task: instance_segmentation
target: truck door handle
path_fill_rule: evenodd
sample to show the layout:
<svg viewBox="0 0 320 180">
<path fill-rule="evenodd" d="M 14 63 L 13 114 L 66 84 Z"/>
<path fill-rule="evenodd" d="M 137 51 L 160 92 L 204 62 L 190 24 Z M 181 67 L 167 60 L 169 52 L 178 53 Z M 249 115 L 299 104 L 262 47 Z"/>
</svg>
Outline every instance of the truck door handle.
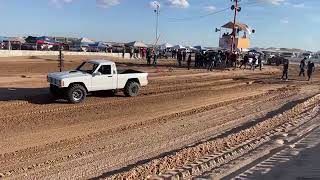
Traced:
<svg viewBox="0 0 320 180">
<path fill-rule="evenodd" d="M 110 77 L 114 77 L 112 76 L 107 76 Z"/>
</svg>

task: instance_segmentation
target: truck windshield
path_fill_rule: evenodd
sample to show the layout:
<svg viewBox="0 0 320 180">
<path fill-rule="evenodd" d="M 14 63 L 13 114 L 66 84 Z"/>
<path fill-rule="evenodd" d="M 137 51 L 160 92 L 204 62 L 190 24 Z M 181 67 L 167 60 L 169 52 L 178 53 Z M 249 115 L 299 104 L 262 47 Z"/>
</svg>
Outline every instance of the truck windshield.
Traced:
<svg viewBox="0 0 320 180">
<path fill-rule="evenodd" d="M 87 62 L 85 62 L 81 64 L 76 70 L 87 73 L 91 74 L 95 71 L 98 66 L 98 65 L 93 63 Z"/>
</svg>

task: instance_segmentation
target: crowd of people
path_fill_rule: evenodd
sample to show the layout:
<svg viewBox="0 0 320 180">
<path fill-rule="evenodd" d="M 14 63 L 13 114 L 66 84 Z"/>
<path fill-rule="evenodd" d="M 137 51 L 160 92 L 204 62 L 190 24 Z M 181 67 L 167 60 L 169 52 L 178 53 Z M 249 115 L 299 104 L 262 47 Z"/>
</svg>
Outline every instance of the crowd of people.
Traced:
<svg viewBox="0 0 320 180">
<path fill-rule="evenodd" d="M 130 47 L 129 50 L 130 59 L 145 59 L 147 60 L 147 64 L 149 65 L 154 64 L 152 65 L 157 65 L 157 63 L 159 56 L 159 51 L 154 48 L 136 48 Z M 122 55 L 123 58 L 125 58 L 126 50 L 126 48 L 123 48 Z"/>
<path fill-rule="evenodd" d="M 300 69 L 299 76 L 301 76 L 305 77 L 305 70 L 307 70 L 307 73 L 308 79 L 306 80 L 310 81 L 313 73 L 315 70 L 315 65 L 310 59 L 306 64 L 307 58 L 303 58 L 305 59 L 301 60 L 299 67 Z M 284 66 L 284 74 L 286 74 L 286 79 L 288 79 L 288 68 L 289 62 L 286 62 Z M 284 79 L 284 77 L 281 78 Z"/>
<path fill-rule="evenodd" d="M 228 51 L 189 51 L 183 49 L 181 50 L 171 50 L 171 58 L 177 60 L 177 65 L 180 67 L 186 67 L 189 71 L 192 67 L 192 62 L 194 62 L 194 68 L 199 68 L 206 69 L 209 71 L 213 71 L 213 69 L 236 68 L 247 69 L 247 65 L 253 71 L 257 68 L 262 71 L 263 63 L 266 59 L 265 55 L 258 53 L 252 53 L 254 54 L 247 53 L 243 54 L 237 53 L 231 53 Z M 157 66 L 160 56 L 161 52 L 154 48 L 130 48 L 129 52 L 131 60 L 132 58 L 139 59 L 145 59 L 147 64 Z M 313 72 L 315 72 L 315 64 L 309 59 L 307 63 L 307 58 L 304 58 L 300 63 L 299 67 L 300 71 L 299 76 L 305 77 L 305 72 L 307 72 L 307 80 L 310 81 L 312 77 Z M 284 59 L 282 63 L 283 65 L 283 73 L 281 79 L 284 80 L 288 80 L 289 68 L 289 59 Z M 124 59 L 125 57 L 126 49 L 125 48 L 122 53 Z M 184 62 L 186 65 L 184 66 Z"/>
<path fill-rule="evenodd" d="M 194 52 L 194 67 L 197 68 L 204 68 L 208 70 L 208 71 L 212 71 L 214 69 L 221 69 L 228 68 L 232 67 L 235 68 L 239 67 L 241 69 L 243 68 L 246 69 L 248 64 L 249 66 L 250 64 L 250 69 L 255 70 L 258 66 L 261 71 L 262 69 L 263 58 L 266 58 L 261 54 L 256 54 L 252 55 L 236 53 L 229 53 L 229 51 L 224 51 L 218 50 L 220 51 L 198 51 Z M 175 53 L 173 53 L 173 58 L 177 59 L 178 66 L 182 68 L 183 61 L 184 63 L 187 59 L 187 68 L 190 69 L 191 67 L 192 56 L 193 52 L 187 52 L 183 50 L 179 50 Z M 248 60 L 251 59 L 251 61 Z"/>
</svg>

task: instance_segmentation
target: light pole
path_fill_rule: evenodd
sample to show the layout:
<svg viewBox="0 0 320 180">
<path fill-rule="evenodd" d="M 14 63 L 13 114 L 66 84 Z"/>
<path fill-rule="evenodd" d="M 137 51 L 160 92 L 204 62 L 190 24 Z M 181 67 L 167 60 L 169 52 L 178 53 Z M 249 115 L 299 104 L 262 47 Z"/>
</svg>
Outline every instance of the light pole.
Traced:
<svg viewBox="0 0 320 180">
<path fill-rule="evenodd" d="M 233 27 L 233 35 L 231 47 L 231 52 L 235 52 L 234 51 L 236 47 L 236 38 L 235 40 L 236 36 L 236 23 L 237 13 L 241 11 L 241 7 L 239 7 L 238 2 L 241 0 L 230 0 L 235 3 L 235 4 L 231 6 L 231 10 L 234 10 L 234 14 Z"/>
<path fill-rule="evenodd" d="M 158 32 L 159 18 L 160 10 L 159 12 L 160 6 L 160 4 L 156 1 L 155 0 L 154 5 L 156 9 L 154 11 L 156 15 L 156 36 L 155 38 L 157 41 L 158 37 Z"/>
</svg>

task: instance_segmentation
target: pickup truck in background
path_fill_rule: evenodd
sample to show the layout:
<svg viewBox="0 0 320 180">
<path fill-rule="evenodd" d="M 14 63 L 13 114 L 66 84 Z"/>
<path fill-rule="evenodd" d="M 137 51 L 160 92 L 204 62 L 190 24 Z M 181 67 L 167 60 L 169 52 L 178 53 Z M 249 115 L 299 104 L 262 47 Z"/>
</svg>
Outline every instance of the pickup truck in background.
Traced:
<svg viewBox="0 0 320 180">
<path fill-rule="evenodd" d="M 71 103 L 79 103 L 83 101 L 86 97 L 89 92 L 104 91 L 112 91 L 123 90 L 125 95 L 130 97 L 137 96 L 139 93 L 140 87 L 148 85 L 148 73 L 144 73 L 139 71 L 131 70 L 124 70 L 120 72 L 117 68 L 115 63 L 111 61 L 105 60 L 90 60 L 82 63 L 77 69 L 70 71 L 65 72 L 61 72 L 49 73 L 46 80 L 50 83 L 50 91 L 54 96 L 63 97 L 67 99 Z"/>
</svg>

